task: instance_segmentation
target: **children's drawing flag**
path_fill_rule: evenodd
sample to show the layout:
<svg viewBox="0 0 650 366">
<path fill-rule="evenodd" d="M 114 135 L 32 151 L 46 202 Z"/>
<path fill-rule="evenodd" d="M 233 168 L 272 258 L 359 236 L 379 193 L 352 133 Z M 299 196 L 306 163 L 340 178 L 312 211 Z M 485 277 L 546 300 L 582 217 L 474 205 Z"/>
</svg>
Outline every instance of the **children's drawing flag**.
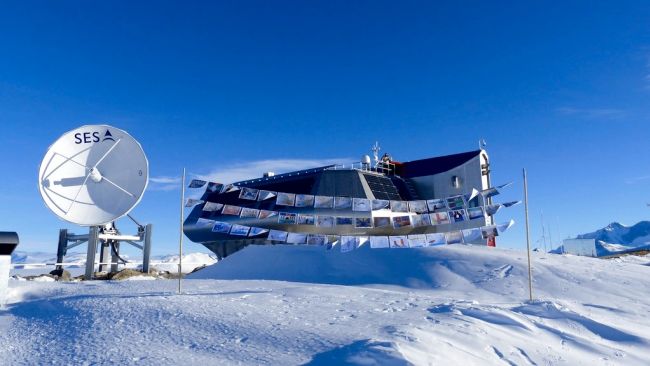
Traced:
<svg viewBox="0 0 650 366">
<path fill-rule="evenodd" d="M 186 203 L 185 206 L 186 207 L 192 207 L 196 205 L 200 204 L 204 202 L 203 200 L 200 200 L 189 198 Z"/>
<path fill-rule="evenodd" d="M 193 179 L 190 183 L 188 187 L 191 188 L 201 188 L 208 182 L 204 180 L 194 179 Z"/>
</svg>

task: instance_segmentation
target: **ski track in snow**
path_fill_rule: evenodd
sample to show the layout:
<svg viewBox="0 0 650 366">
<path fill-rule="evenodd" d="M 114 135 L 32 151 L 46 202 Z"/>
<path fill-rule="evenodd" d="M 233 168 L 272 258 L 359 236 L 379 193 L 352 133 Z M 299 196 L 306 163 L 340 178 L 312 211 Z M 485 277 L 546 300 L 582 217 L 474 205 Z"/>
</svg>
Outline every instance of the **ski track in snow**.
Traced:
<svg viewBox="0 0 650 366">
<path fill-rule="evenodd" d="M 541 255 L 534 257 L 535 302 L 526 302 L 527 269 L 521 252 L 459 246 L 399 251 L 406 257 L 415 257 L 414 262 L 430 264 L 427 271 L 411 271 L 421 277 L 403 280 L 416 286 L 396 285 L 393 278 L 362 278 L 366 284 L 296 282 L 295 273 L 316 266 L 322 271 L 330 271 L 326 263 L 316 263 L 301 251 L 304 262 L 280 273 L 276 269 L 274 280 L 254 279 L 193 279 L 183 281 L 183 295 L 176 295 L 176 280 L 114 282 L 50 283 L 11 281 L 9 303 L 0 313 L 0 365 L 66 364 L 85 365 L 137 364 L 142 365 L 216 364 L 357 365 L 648 365 L 650 358 L 650 306 L 648 299 L 650 267 L 588 258 Z M 348 259 L 357 264 L 364 255 L 376 264 L 390 250 L 377 252 L 360 250 Z M 245 272 L 248 277 L 262 276 L 273 266 L 248 262 L 255 272 Z M 353 281 L 339 276 L 339 282 L 357 281 L 365 269 L 359 268 Z M 234 255 L 231 264 L 251 259 Z M 222 272 L 205 272 L 202 276 L 226 276 Z M 273 256 L 265 255 L 258 260 L 273 261 Z M 330 282 L 331 276 L 323 275 L 322 282 Z M 277 276 L 291 278 L 282 282 Z"/>
</svg>

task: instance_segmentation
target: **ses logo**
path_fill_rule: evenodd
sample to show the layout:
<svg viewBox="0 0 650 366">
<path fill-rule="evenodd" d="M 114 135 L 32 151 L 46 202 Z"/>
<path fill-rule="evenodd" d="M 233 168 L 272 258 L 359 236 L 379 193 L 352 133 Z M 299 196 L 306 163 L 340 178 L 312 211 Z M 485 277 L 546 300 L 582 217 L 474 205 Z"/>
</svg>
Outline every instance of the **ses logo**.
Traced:
<svg viewBox="0 0 650 366">
<path fill-rule="evenodd" d="M 75 133 L 74 138 L 75 144 L 82 144 L 101 142 L 107 141 L 107 140 L 115 142 L 115 140 L 109 130 L 106 130 L 103 136 L 104 137 L 100 137 L 100 132 L 93 132 Z"/>
</svg>

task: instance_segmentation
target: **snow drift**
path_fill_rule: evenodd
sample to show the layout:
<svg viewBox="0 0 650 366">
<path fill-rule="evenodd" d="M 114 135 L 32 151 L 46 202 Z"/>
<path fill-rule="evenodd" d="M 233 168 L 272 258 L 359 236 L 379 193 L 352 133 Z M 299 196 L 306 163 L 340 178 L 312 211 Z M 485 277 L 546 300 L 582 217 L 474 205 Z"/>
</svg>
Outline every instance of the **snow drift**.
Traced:
<svg viewBox="0 0 650 366">
<path fill-rule="evenodd" d="M 475 262 L 467 261 L 465 250 L 454 250 L 449 246 L 424 248 L 380 249 L 371 249 L 367 244 L 352 252 L 342 253 L 336 248 L 329 251 L 320 246 L 273 245 L 264 246 L 252 245 L 222 260 L 218 265 L 214 265 L 190 275 L 189 279 L 260 280 L 270 280 L 345 285 L 388 285 L 412 288 L 422 288 L 453 287 L 457 289 L 467 288 L 469 284 L 482 278 L 486 266 L 503 267 L 504 271 L 496 275 L 510 275 L 523 276 L 526 272 L 511 266 L 502 266 L 507 262 L 511 262 L 510 253 L 479 247 L 463 247 L 476 249 L 472 256 L 480 256 L 480 261 Z"/>
<path fill-rule="evenodd" d="M 11 365 L 54 364 L 121 364 L 164 365 L 188 364 L 377 365 L 648 365 L 650 340 L 650 304 L 646 295 L 650 292 L 650 267 L 622 261 L 533 253 L 534 302 L 528 302 L 526 252 L 457 245 L 416 249 L 363 249 L 345 253 L 304 246 L 250 246 L 210 267 L 188 276 L 196 279 L 183 281 L 184 295 L 176 295 L 177 282 L 166 280 L 122 282 L 44 283 L 11 281 L 8 311 L 0 312 L 0 361 Z"/>
</svg>

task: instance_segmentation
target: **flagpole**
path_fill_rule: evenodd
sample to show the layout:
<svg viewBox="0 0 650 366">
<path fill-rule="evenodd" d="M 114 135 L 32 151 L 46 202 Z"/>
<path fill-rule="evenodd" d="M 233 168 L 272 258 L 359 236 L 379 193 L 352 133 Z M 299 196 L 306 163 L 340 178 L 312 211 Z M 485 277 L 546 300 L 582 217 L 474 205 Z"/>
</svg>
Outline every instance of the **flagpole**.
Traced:
<svg viewBox="0 0 650 366">
<path fill-rule="evenodd" d="M 532 274 L 531 265 L 530 242 L 529 224 L 528 207 L 528 197 L 527 178 L 527 174 L 525 168 L 523 170 L 524 189 L 525 211 L 526 232 L 527 248 L 528 270 L 529 297 L 529 299 L 532 303 L 533 298 L 532 291 Z"/>
<path fill-rule="evenodd" d="M 181 195 L 180 210 L 180 215 L 179 238 L 179 253 L 178 276 L 178 294 L 181 294 L 182 288 L 182 265 L 183 243 L 183 226 L 184 214 L 185 196 L 186 172 L 185 168 L 183 168 L 182 179 Z"/>
</svg>

